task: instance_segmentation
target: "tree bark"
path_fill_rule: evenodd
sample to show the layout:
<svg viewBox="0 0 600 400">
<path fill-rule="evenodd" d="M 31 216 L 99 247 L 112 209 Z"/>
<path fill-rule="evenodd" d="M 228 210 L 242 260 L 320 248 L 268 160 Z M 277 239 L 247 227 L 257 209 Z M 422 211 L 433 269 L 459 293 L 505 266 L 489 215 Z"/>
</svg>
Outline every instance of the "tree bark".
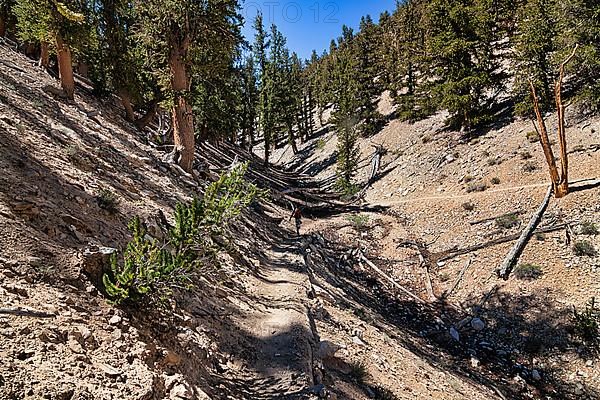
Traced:
<svg viewBox="0 0 600 400">
<path fill-rule="evenodd" d="M 155 117 L 156 116 L 159 102 L 158 100 L 154 100 L 148 108 L 145 114 L 140 118 L 135 121 L 135 125 L 140 131 L 144 129 Z"/>
<path fill-rule="evenodd" d="M 40 53 L 39 66 L 46 68 L 49 68 L 49 61 L 50 57 L 49 52 L 49 43 L 47 42 L 41 42 L 41 49 Z"/>
<path fill-rule="evenodd" d="M 121 89 L 119 92 L 119 97 L 120 95 L 121 102 L 125 110 L 125 114 L 126 120 L 130 122 L 134 122 L 135 120 L 135 115 L 131 102 L 131 96 L 129 92 L 125 89 Z"/>
<path fill-rule="evenodd" d="M 73 100 L 74 98 L 75 85 L 72 64 L 72 57 L 70 49 L 61 36 L 59 32 L 56 35 L 57 52 L 58 58 L 59 74 L 62 87 L 68 99 Z"/>
<path fill-rule="evenodd" d="M 175 145 L 181 152 L 180 166 L 187 172 L 191 172 L 194 158 L 195 143 L 193 117 L 192 108 L 185 96 L 189 90 L 190 85 L 185 62 L 189 40 L 184 40 L 183 43 L 179 43 L 171 46 L 171 53 L 169 59 L 169 63 L 171 75 L 171 84 L 175 97 L 172 112 Z"/>
<path fill-rule="evenodd" d="M 7 25 L 6 18 L 7 20 L 5 13 L 1 12 L 3 13 L 0 13 L 0 37 L 4 37 L 6 35 Z"/>
</svg>

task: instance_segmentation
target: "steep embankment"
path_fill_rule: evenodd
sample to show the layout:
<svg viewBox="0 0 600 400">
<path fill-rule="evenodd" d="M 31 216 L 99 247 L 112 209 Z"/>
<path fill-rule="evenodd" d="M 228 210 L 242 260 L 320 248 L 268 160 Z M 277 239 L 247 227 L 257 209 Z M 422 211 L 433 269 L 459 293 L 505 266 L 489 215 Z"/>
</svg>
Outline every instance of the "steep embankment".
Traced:
<svg viewBox="0 0 600 400">
<path fill-rule="evenodd" d="M 0 347 L 0 399 L 135 399 L 268 398 L 301 397 L 314 385 L 313 364 L 318 343 L 307 302 L 310 284 L 303 268 L 300 245 L 281 222 L 286 211 L 270 205 L 268 213 L 263 206 L 252 207 L 231 229 L 234 245 L 204 269 L 194 291 L 176 294 L 177 308 L 172 311 L 113 307 L 99 292 L 88 272 L 94 273 L 104 248 L 121 249 L 128 240 L 127 222 L 137 214 L 153 228 L 160 224 L 159 211 L 171 218 L 175 205 L 202 194 L 203 181 L 164 161 L 164 152 L 147 144 L 146 138 L 122 119 L 110 100 L 102 103 L 80 86 L 74 103 L 61 99 L 56 81 L 28 59 L 0 44 Z"/>
</svg>

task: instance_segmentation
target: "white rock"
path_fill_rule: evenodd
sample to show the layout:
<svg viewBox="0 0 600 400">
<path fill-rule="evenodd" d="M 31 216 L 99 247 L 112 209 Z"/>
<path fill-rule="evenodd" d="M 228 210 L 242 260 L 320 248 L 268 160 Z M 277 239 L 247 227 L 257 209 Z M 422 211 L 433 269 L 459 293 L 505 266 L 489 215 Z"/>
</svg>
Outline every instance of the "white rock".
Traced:
<svg viewBox="0 0 600 400">
<path fill-rule="evenodd" d="M 121 316 L 115 315 L 114 316 L 110 318 L 109 323 L 111 325 L 115 325 L 119 324 L 122 320 Z"/>
</svg>

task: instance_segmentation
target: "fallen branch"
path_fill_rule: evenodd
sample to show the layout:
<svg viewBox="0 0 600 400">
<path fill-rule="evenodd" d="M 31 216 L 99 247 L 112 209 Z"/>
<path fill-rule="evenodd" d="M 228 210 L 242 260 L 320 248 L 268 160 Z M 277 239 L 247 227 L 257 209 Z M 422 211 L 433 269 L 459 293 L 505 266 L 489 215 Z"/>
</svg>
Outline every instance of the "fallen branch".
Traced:
<svg viewBox="0 0 600 400">
<path fill-rule="evenodd" d="M 472 258 L 469 258 L 465 264 L 463 268 L 456 279 L 452 287 L 449 291 L 445 291 L 442 295 L 442 299 L 444 299 L 450 297 L 455 290 L 456 290 L 463 278 L 467 270 L 470 266 L 472 262 Z"/>
<path fill-rule="evenodd" d="M 21 308 L 0 308 L 0 315 L 7 315 L 24 316 L 40 318 L 53 318 L 56 316 L 54 313 L 50 313 L 41 311 L 27 309 Z"/>
<path fill-rule="evenodd" d="M 420 298 L 404 287 L 400 285 L 390 277 L 386 274 L 373 263 L 365 257 L 361 250 L 359 253 L 359 258 L 363 261 L 376 272 L 383 277 L 395 287 L 410 297 L 418 302 L 424 304 L 428 303 Z"/>
<path fill-rule="evenodd" d="M 540 222 L 549 204 L 552 195 L 554 191 L 553 184 L 548 189 L 547 193 L 542 203 L 535 214 L 533 215 L 525 229 L 522 233 L 518 241 L 507 255 L 502 263 L 497 275 L 505 280 L 508 280 L 510 274 L 515 264 L 525 248 Z"/>
<path fill-rule="evenodd" d="M 432 255 L 432 259 L 439 261 L 446 261 L 462 255 L 469 254 L 475 251 L 516 240 L 520 238 L 521 234 L 512 235 L 496 239 L 480 244 L 475 245 L 462 249 L 447 251 Z M 561 224 L 544 227 L 536 229 L 534 233 L 549 233 L 564 229 L 566 225 L 565 223 Z"/>
</svg>

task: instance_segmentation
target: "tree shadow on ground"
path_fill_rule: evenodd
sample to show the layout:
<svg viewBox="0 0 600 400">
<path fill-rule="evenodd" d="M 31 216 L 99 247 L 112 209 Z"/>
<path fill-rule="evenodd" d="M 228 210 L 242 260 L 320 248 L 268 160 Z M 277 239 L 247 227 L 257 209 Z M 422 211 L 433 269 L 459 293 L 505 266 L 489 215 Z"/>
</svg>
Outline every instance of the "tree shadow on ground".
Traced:
<svg viewBox="0 0 600 400">
<path fill-rule="evenodd" d="M 473 330 L 468 322 L 462 329 L 458 329 L 460 342 L 450 336 L 450 327 L 457 325 L 468 315 L 452 305 L 444 303 L 425 304 L 412 300 L 406 300 L 406 296 L 382 283 L 379 277 L 366 270 L 354 267 L 353 263 L 345 264 L 343 254 L 348 254 L 349 249 L 330 243 L 322 237 L 312 236 L 310 240 L 310 248 L 314 250 L 306 256 L 314 279 L 323 281 L 330 285 L 343 289 L 345 297 L 330 292 L 339 306 L 353 311 L 357 315 L 398 341 L 406 348 L 433 366 L 460 379 L 480 384 L 511 399 L 543 398 L 564 399 L 600 398 L 596 389 L 568 381 L 565 376 L 549 369 L 538 368 L 543 380 L 537 382 L 532 375 L 534 357 L 556 358 L 560 361 L 562 357 L 580 357 L 575 350 L 581 345 L 569 334 L 569 310 L 550 300 L 546 293 L 512 296 L 497 294 L 479 314 L 489 325 L 482 331 Z M 481 366 L 474 366 L 471 359 L 477 359 Z M 521 377 L 522 384 L 513 380 L 517 376 Z"/>
</svg>

